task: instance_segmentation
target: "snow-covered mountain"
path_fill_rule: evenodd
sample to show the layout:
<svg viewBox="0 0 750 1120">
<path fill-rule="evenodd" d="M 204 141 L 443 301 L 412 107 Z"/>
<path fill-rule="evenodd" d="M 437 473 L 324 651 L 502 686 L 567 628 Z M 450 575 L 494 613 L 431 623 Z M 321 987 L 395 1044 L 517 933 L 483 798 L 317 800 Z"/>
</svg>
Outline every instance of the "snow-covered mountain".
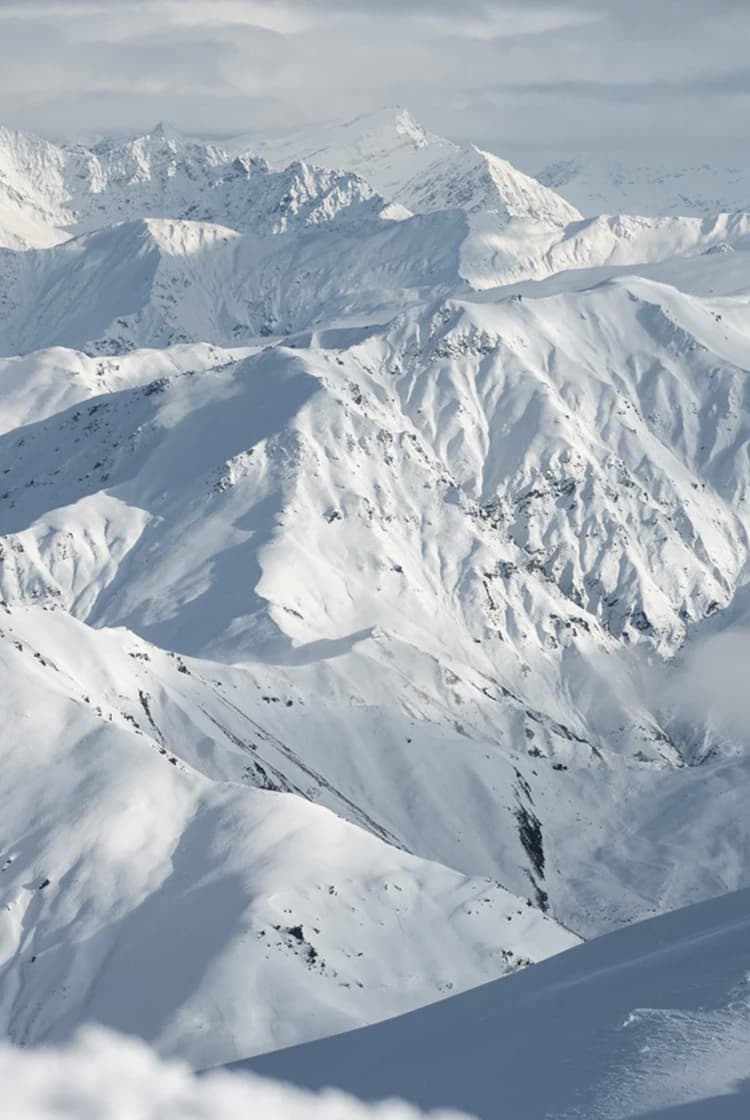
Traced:
<svg viewBox="0 0 750 1120">
<path fill-rule="evenodd" d="M 387 113 L 317 133 L 212 145 L 159 129 L 147 137 L 76 148 L 0 133 L 0 471 L 0 659 L 8 686 L 0 697 L 4 781 L 0 822 L 0 1024 L 15 1042 L 61 1040 L 92 1016 L 203 1066 L 369 1023 L 496 977 L 631 921 L 749 885 L 748 736 L 700 665 L 732 656 L 748 622 L 750 442 L 750 215 L 584 218 L 562 198 L 495 157 L 427 135 L 408 115 Z"/>
<path fill-rule="evenodd" d="M 712 217 L 721 212 L 746 211 L 750 206 L 750 167 L 740 149 L 728 163 L 727 158 L 665 163 L 654 153 L 622 159 L 592 154 L 551 153 L 531 167 L 523 160 L 527 175 L 500 158 L 470 145 L 460 145 L 425 129 L 403 107 L 390 107 L 343 122 L 337 121 L 282 133 L 252 132 L 226 145 L 237 154 L 250 150 L 261 154 L 277 167 L 300 158 L 324 167 L 353 169 L 388 197 L 398 198 L 411 209 L 457 205 L 466 210 L 492 208 L 490 180 L 494 180 L 498 194 L 494 207 L 513 216 L 546 216 L 552 223 L 567 224 L 578 216 L 594 217 L 603 214 Z"/>
<path fill-rule="evenodd" d="M 2 891 L 0 1016 L 4 1036 L 19 1045 L 65 1037 L 77 1024 L 90 1019 L 144 1038 L 200 1067 L 388 1016 L 558 951 L 578 940 L 538 910 L 485 877 L 471 877 L 409 854 L 287 744 L 303 742 L 309 698 L 291 690 L 272 700 L 252 676 L 163 652 L 123 631 L 92 630 L 63 612 L 34 607 L 5 610 L 0 621 L 0 663 L 3 679 Z M 285 742 L 275 736 L 269 706 L 285 711 Z"/>
<path fill-rule="evenodd" d="M 197 220 L 228 225 L 240 231 L 268 234 L 325 222 L 337 215 L 377 214 L 384 204 L 369 185 L 352 172 L 327 172 L 294 160 L 276 173 L 262 157 L 231 155 L 220 147 L 181 137 L 159 125 L 152 133 L 132 140 L 104 141 L 92 148 L 59 146 L 6 129 L 0 131 L 0 232 L 9 247 L 45 246 L 107 225 L 150 218 Z"/>
<path fill-rule="evenodd" d="M 323 167 L 353 169 L 385 196 L 397 201 L 416 213 L 458 208 L 468 214 L 487 211 L 506 221 L 515 218 L 528 218 L 559 228 L 581 217 L 577 210 L 566 200 L 499 157 L 473 146 L 461 146 L 424 130 L 404 108 L 390 108 L 343 123 L 337 123 L 280 135 L 253 134 L 234 141 L 229 147 L 239 152 L 248 147 L 261 153 L 275 166 L 282 167 L 299 158 Z"/>
<path fill-rule="evenodd" d="M 291 235 L 243 235 L 228 226 L 184 220 L 138 219 L 78 236 L 52 248 L 24 251 L 0 249 L 0 354 L 7 356 L 57 346 L 77 348 L 93 355 L 122 353 L 130 349 L 202 341 L 225 347 L 293 336 L 313 328 L 388 322 L 407 304 L 422 307 L 437 296 L 502 288 L 566 274 L 571 270 L 638 268 L 672 261 L 675 255 L 694 257 L 750 247 L 750 215 L 720 216 L 711 224 L 692 219 L 597 219 L 560 230 L 523 222 L 501 227 L 488 211 L 471 219 L 458 210 L 395 219 L 373 212 L 342 216 Z M 725 273 L 733 277 L 741 262 Z"/>
<path fill-rule="evenodd" d="M 742 151 L 738 151 L 732 163 L 713 160 L 683 165 L 664 164 L 652 156 L 622 160 L 594 156 L 553 158 L 541 169 L 536 169 L 535 177 L 550 189 L 561 192 L 585 215 L 626 213 L 711 217 L 720 212 L 744 211 L 750 207 L 750 169 Z"/>
<path fill-rule="evenodd" d="M 456 1120 L 467 1115 L 495 1120 L 499 1106 L 516 1120 L 556 1117 L 580 1120 L 745 1120 L 749 1103 L 746 1060 L 750 1036 L 747 977 L 750 902 L 743 892 L 639 925 L 563 954 L 520 975 L 448 999 L 387 1023 L 193 1077 L 182 1065 L 161 1063 L 144 1045 L 101 1031 L 88 1030 L 66 1051 L 0 1048 L 0 1066 L 5 1104 L 12 1115 L 35 1120 L 84 1120 L 88 1116 L 112 1115 L 125 1104 L 132 1120 L 236 1120 L 252 1114 L 275 1120 L 415 1120 L 424 1115 L 415 1105 L 440 1107 L 433 1120 Z M 302 1089 L 257 1077 L 257 1071 L 298 1084 Z"/>
<path fill-rule="evenodd" d="M 248 1065 L 255 1071 L 311 1088 L 338 1087 L 368 1101 L 397 1097 L 423 1107 L 453 1107 L 485 1120 L 505 1114 L 519 1120 L 553 1117 L 563 1120 L 743 1120 L 750 1106 L 746 1059 L 750 1040 L 750 1003 L 747 972 L 750 925 L 750 894 L 746 891 L 642 923 L 563 954 L 510 979 L 488 985 L 374 1027 L 258 1059 Z"/>
</svg>

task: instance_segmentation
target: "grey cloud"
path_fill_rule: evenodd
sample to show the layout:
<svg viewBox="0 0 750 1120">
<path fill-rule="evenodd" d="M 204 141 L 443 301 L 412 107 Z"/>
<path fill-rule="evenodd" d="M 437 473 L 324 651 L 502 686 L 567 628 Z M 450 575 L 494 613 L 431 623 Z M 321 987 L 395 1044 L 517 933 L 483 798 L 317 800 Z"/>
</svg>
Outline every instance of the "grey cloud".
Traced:
<svg viewBox="0 0 750 1120">
<path fill-rule="evenodd" d="M 53 134 L 138 130 L 163 117 L 188 131 L 227 132 L 352 115 L 398 101 L 409 105 L 427 126 L 510 154 L 606 148 L 621 153 L 638 145 L 698 155 L 743 135 L 750 75 L 744 56 L 750 25 L 750 6 L 743 0 L 499 0 L 309 0 L 43 0 L 0 2 L 0 121 Z"/>
</svg>

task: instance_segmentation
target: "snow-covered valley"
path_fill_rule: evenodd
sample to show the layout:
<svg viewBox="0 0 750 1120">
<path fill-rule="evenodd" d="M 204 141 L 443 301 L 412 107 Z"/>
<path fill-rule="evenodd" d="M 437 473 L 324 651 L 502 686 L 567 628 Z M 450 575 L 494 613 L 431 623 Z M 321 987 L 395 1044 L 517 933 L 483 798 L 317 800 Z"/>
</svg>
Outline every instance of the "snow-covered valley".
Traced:
<svg viewBox="0 0 750 1120">
<path fill-rule="evenodd" d="M 750 647 L 750 212 L 680 217 L 655 203 L 653 214 L 595 217 L 493 155 L 429 135 L 401 110 L 316 131 L 207 144 L 160 127 L 147 137 L 64 147 L 0 129 L 0 632 L 2 763 L 0 830 L 0 1031 L 18 1045 L 63 1041 L 92 1019 L 203 1069 L 376 1022 L 500 977 L 629 923 L 750 886 L 750 758 L 743 669 Z"/>
</svg>

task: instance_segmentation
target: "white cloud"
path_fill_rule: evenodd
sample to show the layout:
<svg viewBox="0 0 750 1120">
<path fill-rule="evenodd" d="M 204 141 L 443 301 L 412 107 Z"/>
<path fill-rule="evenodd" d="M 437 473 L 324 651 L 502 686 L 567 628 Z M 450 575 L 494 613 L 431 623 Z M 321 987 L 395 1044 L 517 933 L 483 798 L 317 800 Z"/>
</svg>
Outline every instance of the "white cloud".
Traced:
<svg viewBox="0 0 750 1120">
<path fill-rule="evenodd" d="M 701 739 L 707 738 L 706 746 L 723 741 L 744 743 L 750 733 L 750 712 L 747 701 L 747 667 L 750 662 L 750 629 L 740 626 L 695 639 L 687 644 L 682 656 L 656 676 L 656 686 L 652 686 L 655 701 L 689 740 L 691 733 L 697 733 Z"/>
<path fill-rule="evenodd" d="M 425 1115 L 406 1105 L 395 1103 L 372 1108 L 337 1092 L 315 1095 L 246 1075 L 214 1074 L 197 1079 L 182 1064 L 161 1062 L 144 1044 L 91 1028 L 81 1034 L 75 1045 L 65 1050 L 17 1050 L 7 1046 L 0 1047 L 0 1081 L 2 1085 L 3 1115 L 16 1120 L 93 1120 L 104 1117 L 114 1120 L 244 1120 L 395 1120 L 418 1120 Z M 432 1120 L 460 1120 L 458 1113 L 432 1113 Z"/>
</svg>

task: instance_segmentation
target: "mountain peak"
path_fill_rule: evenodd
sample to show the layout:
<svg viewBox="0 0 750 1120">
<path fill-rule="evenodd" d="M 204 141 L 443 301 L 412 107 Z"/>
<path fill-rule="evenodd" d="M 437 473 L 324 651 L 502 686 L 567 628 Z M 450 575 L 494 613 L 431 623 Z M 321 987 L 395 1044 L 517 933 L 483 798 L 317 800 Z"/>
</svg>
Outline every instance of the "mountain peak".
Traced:
<svg viewBox="0 0 750 1120">
<path fill-rule="evenodd" d="M 153 128 L 149 134 L 152 138 L 170 141 L 180 141 L 185 139 L 184 134 L 172 126 L 164 120 L 160 120 Z"/>
<path fill-rule="evenodd" d="M 387 132 L 393 133 L 412 142 L 418 148 L 425 146 L 429 141 L 429 134 L 406 107 L 399 105 L 392 105 L 355 117 L 340 128 L 345 129 L 354 129 L 364 136 L 374 133 Z"/>
</svg>

